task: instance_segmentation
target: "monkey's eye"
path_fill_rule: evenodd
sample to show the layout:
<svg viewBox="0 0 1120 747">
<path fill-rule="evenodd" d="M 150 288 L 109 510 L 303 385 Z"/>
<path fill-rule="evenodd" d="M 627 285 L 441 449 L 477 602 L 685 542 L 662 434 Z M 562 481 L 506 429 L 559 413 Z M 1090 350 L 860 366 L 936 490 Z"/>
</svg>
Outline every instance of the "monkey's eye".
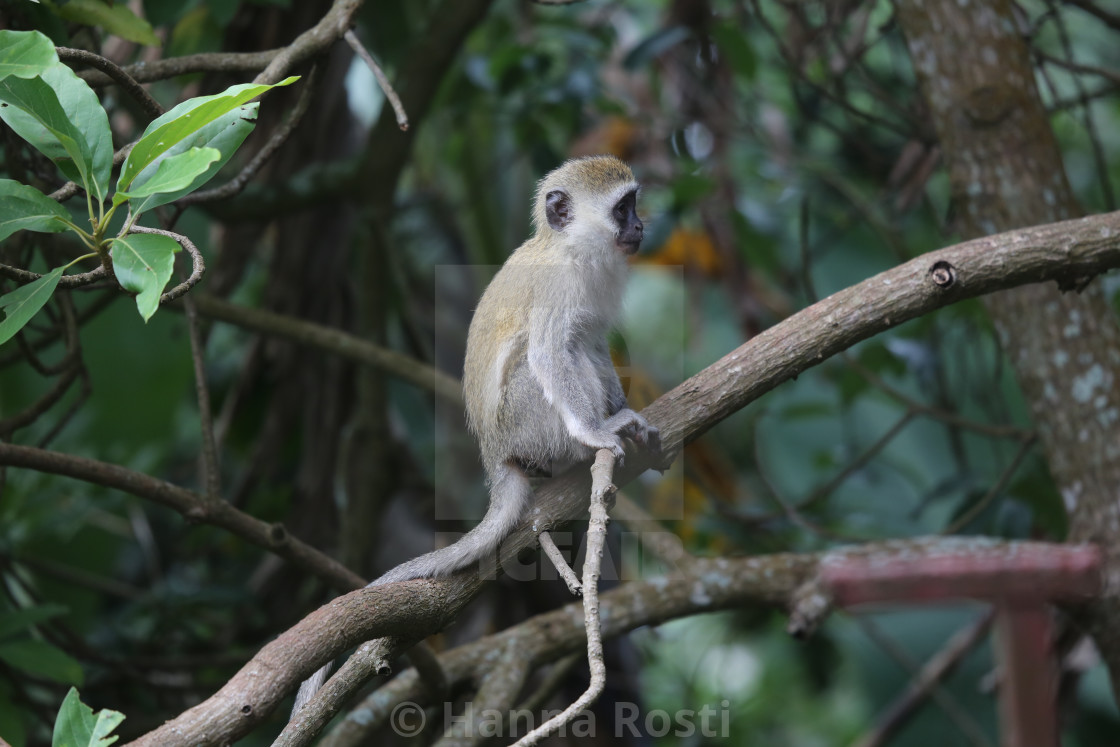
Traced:
<svg viewBox="0 0 1120 747">
<path fill-rule="evenodd" d="M 626 200 L 623 200 L 616 205 L 613 212 L 616 219 L 620 222 L 625 221 L 629 214 L 629 208 Z"/>
</svg>

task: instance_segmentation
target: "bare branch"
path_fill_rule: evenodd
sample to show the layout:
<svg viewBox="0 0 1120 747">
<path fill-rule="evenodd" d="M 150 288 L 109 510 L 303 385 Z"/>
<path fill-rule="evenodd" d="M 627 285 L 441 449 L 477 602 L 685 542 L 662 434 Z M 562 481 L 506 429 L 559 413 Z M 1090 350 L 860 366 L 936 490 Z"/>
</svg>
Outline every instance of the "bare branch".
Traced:
<svg viewBox="0 0 1120 747">
<path fill-rule="evenodd" d="M 431 392 L 454 404 L 462 404 L 461 386 L 457 379 L 434 368 L 398 352 L 372 344 L 354 335 L 329 327 L 259 309 L 236 305 L 210 296 L 200 294 L 195 299 L 199 312 L 206 316 L 268 335 L 282 337 L 301 344 L 311 345 L 374 367 Z"/>
<path fill-rule="evenodd" d="M 337 589 L 345 590 L 361 587 L 365 581 L 329 557 L 291 535 L 281 524 L 269 524 L 242 512 L 223 501 L 213 501 L 181 487 L 117 465 L 77 456 L 20 445 L 0 443 L 0 465 L 32 469 L 40 472 L 67 476 L 90 483 L 116 489 L 159 504 L 176 511 L 191 521 L 209 524 L 225 529 L 255 545 L 270 551 L 315 575 Z"/>
<path fill-rule="evenodd" d="M 406 132 L 409 127 L 408 117 L 399 98 L 387 77 L 380 67 L 352 30 L 347 30 L 344 36 L 349 45 L 363 60 L 370 69 L 395 113 L 399 129 Z"/>
<path fill-rule="evenodd" d="M 147 114 L 154 119 L 164 114 L 165 110 L 142 86 L 123 69 L 111 60 L 86 50 L 63 47 L 56 47 L 56 51 L 60 60 L 64 62 L 78 62 L 90 65 L 106 74 L 140 104 Z"/>
<path fill-rule="evenodd" d="M 550 532 L 544 531 L 539 534 L 540 545 L 546 556 L 562 578 L 572 594 L 578 596 L 582 593 L 580 580 L 563 556 L 552 537 Z"/>
<path fill-rule="evenodd" d="M 615 459 L 610 450 L 602 449 L 597 452 L 595 461 L 591 468 L 592 480 L 589 523 L 582 584 L 584 621 L 590 677 L 586 690 L 572 703 L 559 714 L 549 719 L 515 743 L 516 747 L 530 747 L 537 744 L 550 734 L 571 722 L 597 699 L 606 685 L 606 668 L 603 656 L 599 593 L 598 587 L 608 519 L 606 501 L 617 490 L 612 482 Z"/>
</svg>

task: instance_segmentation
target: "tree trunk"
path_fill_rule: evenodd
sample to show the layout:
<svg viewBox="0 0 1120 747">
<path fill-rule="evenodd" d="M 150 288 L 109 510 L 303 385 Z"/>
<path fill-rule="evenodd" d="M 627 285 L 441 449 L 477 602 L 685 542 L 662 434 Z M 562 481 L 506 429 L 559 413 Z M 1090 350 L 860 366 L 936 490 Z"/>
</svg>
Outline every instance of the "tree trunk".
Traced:
<svg viewBox="0 0 1120 747">
<path fill-rule="evenodd" d="M 1080 211 L 1066 177 L 1057 143 L 1036 85 L 1028 49 L 1017 29 L 1009 0 L 988 0 L 963 6 L 948 0 L 897 0 L 898 16 L 949 172 L 959 231 L 968 238 L 1077 216 Z M 1036 422 L 1052 475 L 1062 495 L 1070 520 L 1070 540 L 1099 542 L 1106 555 L 1105 585 L 1101 598 L 1079 612 L 1079 618 L 1093 636 L 1109 668 L 1115 695 L 1120 696 L 1120 483 L 1120 326 L 1098 283 L 1092 283 L 1080 293 L 1063 292 L 1053 285 L 1035 285 L 989 295 L 984 301 Z"/>
</svg>

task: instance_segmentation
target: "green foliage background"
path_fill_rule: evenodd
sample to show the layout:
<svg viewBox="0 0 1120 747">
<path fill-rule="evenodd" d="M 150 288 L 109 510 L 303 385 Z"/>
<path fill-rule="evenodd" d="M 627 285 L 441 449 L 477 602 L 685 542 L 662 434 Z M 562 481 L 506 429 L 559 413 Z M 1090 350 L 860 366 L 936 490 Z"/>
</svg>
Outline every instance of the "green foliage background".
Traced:
<svg viewBox="0 0 1120 747">
<path fill-rule="evenodd" d="M 625 344 L 635 357 L 630 398 L 646 402 L 797 309 L 908 258 L 954 241 L 946 178 L 936 171 L 901 205 L 908 182 L 890 178 L 906 147 L 924 147 L 909 59 L 886 2 L 872 3 L 870 45 L 842 105 L 822 93 L 833 79 L 823 59 L 796 76 L 752 3 L 658 1 L 549 8 L 499 1 L 470 34 L 415 131 L 390 216 L 379 215 L 360 153 L 403 147 L 400 140 L 364 141 L 386 105 L 365 67 L 337 51 L 321 62 L 315 99 L 295 138 L 242 194 L 221 203 L 188 208 L 176 227 L 198 245 L 211 268 L 201 290 L 349 329 L 457 373 L 462 337 L 477 292 L 446 266 L 499 263 L 526 236 L 533 181 L 579 148 L 620 152 L 641 174 L 648 238 L 626 300 Z M 669 523 L 699 555 L 819 550 L 850 539 L 903 537 L 941 532 L 977 507 L 960 533 L 1061 540 L 1065 516 L 1039 451 L 1031 449 L 989 501 L 979 503 L 1015 461 L 1022 443 L 919 415 L 801 512 L 807 523 L 789 521 L 772 496 L 795 505 L 844 471 L 909 413 L 877 381 L 937 410 L 982 424 L 1030 429 L 1022 399 L 979 304 L 967 301 L 885 333 L 789 382 L 713 430 L 674 467 Z M 69 685 L 78 685 L 85 703 L 125 713 L 122 735 L 138 735 L 212 692 L 263 644 L 325 599 L 328 590 L 235 537 L 113 490 L 10 468 L 0 484 L 0 735 L 14 746 L 40 743 Z M 760 609 L 680 621 L 630 637 L 624 694 L 655 710 L 728 703 L 731 732 L 720 744 L 835 745 L 855 740 L 906 685 L 909 671 L 875 641 L 870 625 L 920 663 L 980 610 L 968 606 L 836 616 L 806 645 L 788 640 L 778 614 Z M 333 551 L 349 495 L 350 449 L 365 448 L 363 374 L 311 351 L 217 323 L 207 327 L 206 372 L 223 426 L 222 482 L 239 507 Z M 201 441 L 186 325 L 180 311 L 163 310 L 144 324 L 127 295 L 111 290 L 73 293 L 80 313 L 83 375 L 65 399 L 9 440 L 103 460 L 197 489 Z M 124 63 L 140 59 L 158 38 L 161 56 L 255 49 L 254 34 L 322 15 L 323 3 L 144 1 L 143 21 L 94 0 L 33 4 L 4 0 L 0 6 L 10 28 L 37 28 L 61 45 L 111 50 Z M 1102 81 L 1051 69 L 1039 79 L 1075 190 L 1089 212 L 1116 208 L 1108 184 L 1120 174 L 1120 98 L 1102 94 L 1085 107 L 1065 104 Z M 435 463 L 445 444 L 468 466 L 474 457 L 461 426 L 435 418 L 430 398 L 406 384 L 374 378 L 383 393 L 389 499 L 416 488 L 482 497 L 478 469 L 449 486 Z M 439 17 L 437 2 L 367 3 L 358 16 L 360 34 L 393 79 Z M 1099 664 L 1068 695 L 1063 745 L 1115 744 L 1120 719 Z M 991 743 L 997 742 L 994 697 L 981 687 L 994 666 L 988 646 L 974 652 L 943 686 Z M 0 348 L 0 419 L 19 411 L 51 386 L 10 343 Z M 1058 11 L 1082 64 L 1118 68 L 1117 32 L 1064 5 Z M 935 706 L 926 706 L 890 744 L 908 747 L 963 744 L 960 727 Z M 150 92 L 166 106 L 252 78 L 195 74 L 154 82 Z M 2 174 L 52 190 L 61 181 L 8 136 Z M 118 146 L 137 137 L 148 122 L 122 91 L 102 89 Z M 32 270 L 72 247 L 38 236 L 0 244 L 0 263 L 33 256 Z M 217 181 L 235 174 L 299 94 L 286 91 L 262 105 L 262 127 Z M 1047 3 L 1023 2 L 1036 47 L 1061 56 L 1061 41 Z M 384 563 L 378 513 L 358 570 L 367 576 Z M 354 412 L 331 423 L 309 413 L 332 392 Z M 761 3 L 764 16 L 787 42 L 795 30 L 777 3 Z M 656 508 L 666 497 L 650 482 L 630 496 Z M 326 432 L 345 443 L 337 454 L 316 447 Z M 827 4 L 809 3 L 805 18 L 823 25 Z M 243 743 L 267 744 L 284 719 L 277 713 L 268 732 Z M 303 484 L 314 459 L 324 483 Z M 31 324 L 30 340 L 50 327 L 46 317 Z M 41 356 L 57 360 L 57 342 Z"/>
</svg>

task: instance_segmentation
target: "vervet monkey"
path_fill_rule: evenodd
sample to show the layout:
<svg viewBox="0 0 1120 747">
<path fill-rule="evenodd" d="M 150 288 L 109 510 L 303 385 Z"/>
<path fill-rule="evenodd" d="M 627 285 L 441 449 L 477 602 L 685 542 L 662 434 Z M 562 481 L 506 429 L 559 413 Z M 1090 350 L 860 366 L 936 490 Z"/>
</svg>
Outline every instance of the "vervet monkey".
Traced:
<svg viewBox="0 0 1120 747">
<path fill-rule="evenodd" d="M 544 177 L 538 185 L 533 213 L 534 235 L 514 252 L 488 286 L 477 307 L 468 332 L 463 383 L 468 425 L 478 440 L 490 490 L 489 509 L 480 523 L 454 544 L 403 563 L 372 582 L 371 586 L 418 578 L 445 576 L 495 554 L 499 545 L 521 519 L 531 495 L 529 474 L 561 468 L 592 458 L 596 450 L 609 449 L 621 460 L 624 436 L 656 452 L 660 450 L 659 431 L 626 405 L 626 399 L 610 358 L 606 335 L 618 317 L 627 275 L 627 256 L 638 252 L 644 229 L 635 209 L 640 188 L 627 164 L 609 155 L 571 159 Z M 329 673 L 329 665 L 304 683 L 297 698 L 296 711 L 313 695 Z"/>
</svg>

